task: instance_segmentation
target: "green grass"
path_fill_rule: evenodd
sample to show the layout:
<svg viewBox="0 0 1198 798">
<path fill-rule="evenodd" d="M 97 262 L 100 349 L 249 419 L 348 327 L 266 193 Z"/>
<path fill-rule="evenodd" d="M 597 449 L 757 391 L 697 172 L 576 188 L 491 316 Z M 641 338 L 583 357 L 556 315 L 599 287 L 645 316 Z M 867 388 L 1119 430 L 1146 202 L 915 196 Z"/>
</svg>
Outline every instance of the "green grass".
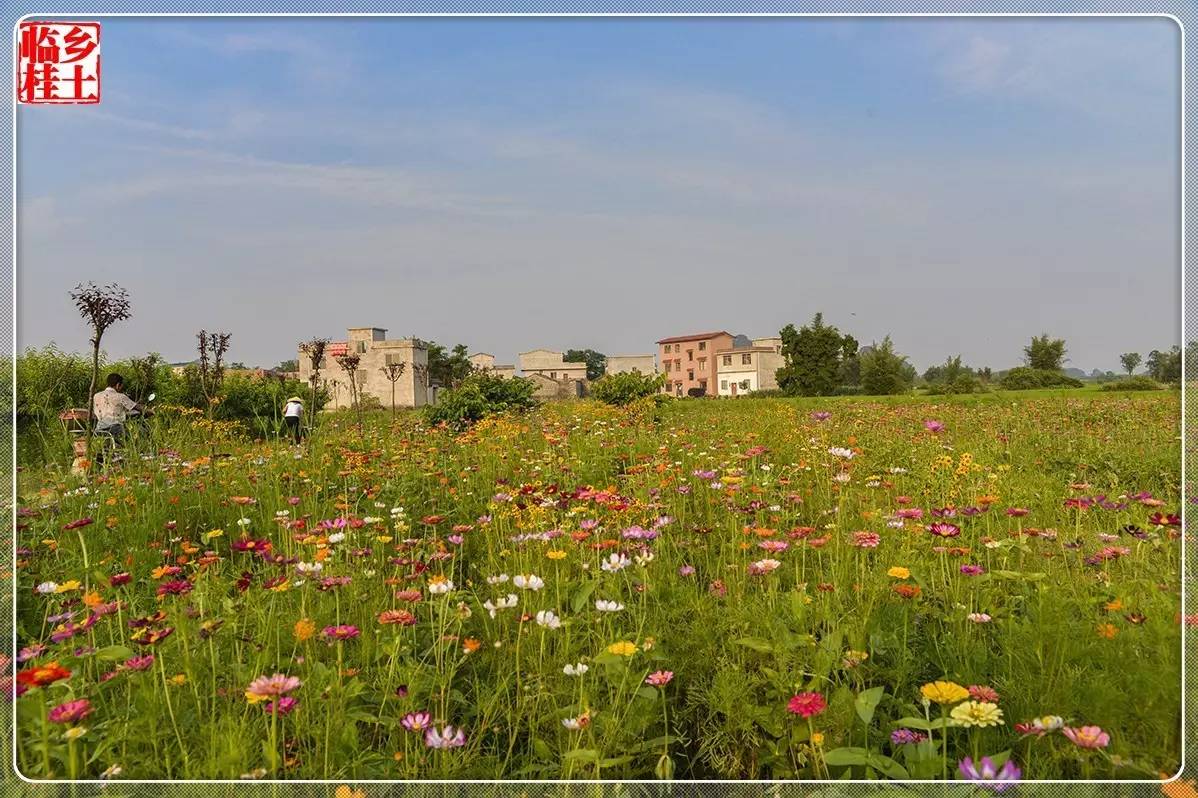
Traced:
<svg viewBox="0 0 1198 798">
<path fill-rule="evenodd" d="M 962 756 L 1009 755 L 1027 778 L 1148 777 L 1175 771 L 1180 757 L 1180 541 L 1166 516 L 1180 508 L 1178 393 L 1124 394 L 1085 389 L 962 396 L 675 402 L 618 409 L 586 401 L 547 406 L 524 417 L 488 419 L 463 435 L 423 427 L 418 414 L 371 413 L 360 432 L 347 414 L 330 415 L 302 451 L 278 441 L 251 443 L 191 416 L 161 416 L 157 455 L 83 482 L 58 465 L 20 474 L 19 645 L 47 647 L 17 667 L 26 672 L 55 659 L 71 675 L 18 698 L 18 764 L 27 777 L 94 776 L 117 764 L 125 777 L 209 778 L 272 774 L 287 778 L 680 778 L 953 777 Z M 935 679 L 996 690 L 1003 723 L 984 728 L 938 726 L 943 707 L 921 704 L 921 687 Z M 294 710 L 276 717 L 245 697 L 252 680 L 278 672 L 299 678 Z M 1109 748 L 1083 750 L 1060 733 L 1025 736 L 1014 725 L 1057 714 L 1070 726 L 1098 725 L 1111 735 Z M 402 723 L 420 711 L 465 731 L 465 745 L 438 751 Z M 44 714 L 71 699 L 87 699 L 91 714 L 77 722 L 53 723 Z M 787 711 L 792 695 L 817 692 L 828 706 L 809 721 Z M 897 746 L 893 729 L 930 729 L 932 741 Z M 322 628 L 354 625 L 358 637 L 325 643 Z M 960 531 L 947 539 L 928 532 L 939 519 Z M 484 605 L 510 594 L 518 605 L 490 613 Z M 1097 496 L 1109 506 L 1067 507 L 1067 500 Z M 157 642 L 129 625 L 140 618 L 145 630 L 173 630 Z M 536 591 L 514 585 L 522 573 L 544 582 Z M 128 667 L 131 657 L 154 655 L 146 671 Z M 557 629 L 537 622 L 546 610 L 561 619 Z M 619 612 L 600 612 L 596 599 L 623 604 Z M 619 571 L 602 567 L 614 555 L 629 560 Z M 322 572 L 304 577 L 300 565 L 320 561 Z M 667 684 L 645 683 L 657 671 L 673 674 Z M 902 508 L 922 510 L 922 518 L 895 519 Z M 562 671 L 577 662 L 589 668 L 581 678 Z"/>
</svg>

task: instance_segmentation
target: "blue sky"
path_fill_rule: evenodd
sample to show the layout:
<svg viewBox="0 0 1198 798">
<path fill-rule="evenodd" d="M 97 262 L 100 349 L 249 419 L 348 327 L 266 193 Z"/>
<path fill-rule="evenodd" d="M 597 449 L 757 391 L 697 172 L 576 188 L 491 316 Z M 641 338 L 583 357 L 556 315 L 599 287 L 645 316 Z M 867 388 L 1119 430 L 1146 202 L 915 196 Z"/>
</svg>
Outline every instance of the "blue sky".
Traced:
<svg viewBox="0 0 1198 798">
<path fill-rule="evenodd" d="M 1072 366 L 1117 369 L 1119 352 L 1164 348 L 1178 341 L 1178 30 L 1169 20 L 855 19 L 491 19 L 103 19 L 103 102 L 98 106 L 19 108 L 19 345 L 87 346 L 65 292 L 78 281 L 119 282 L 131 291 L 136 315 L 105 338 L 114 357 L 156 350 L 171 360 L 190 359 L 198 328 L 233 332 L 231 358 L 265 366 L 293 356 L 296 341 L 365 324 L 492 353 L 507 362 L 526 349 L 592 347 L 610 353 L 648 352 L 660 337 L 719 328 L 760 337 L 817 312 L 865 342 L 890 335 L 921 369 L 957 352 L 973 365 L 1010 366 L 1031 334 L 1043 331 L 1067 338 Z"/>
</svg>

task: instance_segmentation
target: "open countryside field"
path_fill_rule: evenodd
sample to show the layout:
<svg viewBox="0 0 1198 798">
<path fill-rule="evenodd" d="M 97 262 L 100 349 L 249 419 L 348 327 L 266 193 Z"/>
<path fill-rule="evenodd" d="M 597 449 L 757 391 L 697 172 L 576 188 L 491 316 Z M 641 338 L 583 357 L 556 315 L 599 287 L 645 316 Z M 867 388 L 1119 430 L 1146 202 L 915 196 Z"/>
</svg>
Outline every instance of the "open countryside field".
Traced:
<svg viewBox="0 0 1198 798">
<path fill-rule="evenodd" d="M 431 778 L 962 778 L 986 755 L 1010 778 L 1152 778 L 1176 772 L 1180 759 L 1180 400 L 1176 391 L 1129 394 L 1071 391 L 1058 395 L 991 395 L 934 401 L 851 399 L 644 402 L 623 409 L 589 401 L 550 404 L 524 415 L 491 417 L 462 432 L 427 428 L 419 414 L 327 415 L 304 446 L 248 441 L 194 414 L 159 412 L 157 450 L 85 483 L 61 466 L 28 468 L 18 480 L 18 767 L 27 777 L 424 779 Z"/>
</svg>

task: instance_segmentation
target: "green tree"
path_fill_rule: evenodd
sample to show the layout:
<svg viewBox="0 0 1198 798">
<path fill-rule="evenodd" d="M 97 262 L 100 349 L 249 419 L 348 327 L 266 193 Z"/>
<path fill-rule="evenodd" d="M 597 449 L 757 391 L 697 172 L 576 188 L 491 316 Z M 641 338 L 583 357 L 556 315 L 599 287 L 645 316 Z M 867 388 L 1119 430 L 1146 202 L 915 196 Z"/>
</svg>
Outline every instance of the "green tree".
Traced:
<svg viewBox="0 0 1198 798">
<path fill-rule="evenodd" d="M 784 365 L 777 373 L 777 379 L 780 389 L 788 395 L 811 396 L 830 396 L 838 386 L 844 341 L 836 327 L 824 324 L 822 313 L 816 313 L 811 323 L 797 330 L 790 323 L 780 331 Z"/>
<path fill-rule="evenodd" d="M 1135 369 L 1141 363 L 1141 355 L 1136 352 L 1130 352 L 1120 355 L 1120 361 L 1122 366 L 1129 376 L 1132 375 Z"/>
<path fill-rule="evenodd" d="M 1066 359 L 1066 345 L 1064 339 L 1052 339 L 1045 333 L 1039 336 L 1033 337 L 1030 344 L 1024 348 L 1024 359 L 1027 366 L 1033 369 L 1048 371 L 1060 371 Z"/>
<path fill-rule="evenodd" d="M 1150 352 L 1145 364 L 1150 376 L 1158 382 L 1180 382 L 1182 374 L 1182 355 L 1180 346 L 1174 346 L 1167 353 L 1156 350 Z"/>
<path fill-rule="evenodd" d="M 438 383 L 445 388 L 454 388 L 461 384 L 474 370 L 473 364 L 469 360 L 467 347 L 458 343 L 451 351 L 447 351 L 445 347 L 436 343 L 430 343 L 427 355 L 428 359 L 427 374 L 430 380 Z"/>
<path fill-rule="evenodd" d="M 861 378 L 860 374 L 859 343 L 856 338 L 848 334 L 842 336 L 841 343 L 839 375 L 840 384 L 853 386 L 860 385 Z"/>
<path fill-rule="evenodd" d="M 659 395 L 665 379 L 665 374 L 643 375 L 638 372 L 625 372 L 625 373 L 605 375 L 593 384 L 590 391 L 592 397 L 607 404 L 623 406 L 642 398 Z"/>
<path fill-rule="evenodd" d="M 289 360 L 285 360 L 279 363 L 275 370 L 282 372 L 298 372 L 299 368 L 299 364 L 297 359 L 291 359 Z"/>
<path fill-rule="evenodd" d="M 563 362 L 584 362 L 587 367 L 586 375 L 588 380 L 597 380 L 604 375 L 606 364 L 606 355 L 591 349 L 580 350 L 569 349 L 563 357 Z"/>
<path fill-rule="evenodd" d="M 881 344 L 875 345 L 860 356 L 861 364 L 861 386 L 867 395 L 887 395 L 904 393 L 910 389 L 916 376 L 915 368 L 909 364 L 906 357 L 897 353 L 889 336 L 886 336 Z"/>
</svg>

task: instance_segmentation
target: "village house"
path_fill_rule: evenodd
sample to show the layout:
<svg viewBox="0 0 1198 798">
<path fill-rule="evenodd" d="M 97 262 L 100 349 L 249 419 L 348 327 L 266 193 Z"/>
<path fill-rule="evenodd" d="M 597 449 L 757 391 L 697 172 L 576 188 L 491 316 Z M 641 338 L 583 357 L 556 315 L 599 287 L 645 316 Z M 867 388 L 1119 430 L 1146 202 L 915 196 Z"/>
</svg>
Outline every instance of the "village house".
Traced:
<svg viewBox="0 0 1198 798">
<path fill-rule="evenodd" d="M 755 391 L 777 389 L 776 373 L 784 364 L 781 339 L 776 337 L 753 339 L 751 346 L 722 349 L 715 352 L 719 396 L 731 397 L 742 396 Z"/>
<path fill-rule="evenodd" d="M 545 349 L 535 349 L 517 355 L 522 376 L 533 381 L 536 385 L 535 398 L 549 400 L 582 397 L 586 392 L 586 364 L 582 362 L 565 362 L 563 352 Z"/>
<path fill-rule="evenodd" d="M 656 373 L 656 362 L 654 353 L 635 355 L 613 355 L 606 358 L 605 374 L 617 374 L 635 372 L 645 375 L 652 375 Z"/>
<path fill-rule="evenodd" d="M 692 390 L 710 396 L 716 395 L 716 368 L 714 357 L 716 351 L 733 349 L 735 336 L 725 331 L 718 331 L 660 339 L 657 343 L 659 348 L 658 355 L 666 381 L 663 391 L 680 397 L 691 395 Z"/>
<path fill-rule="evenodd" d="M 347 329 L 347 341 L 329 342 L 319 368 L 321 385 L 329 391 L 330 400 L 326 407 L 332 409 L 352 407 L 352 396 L 348 375 L 338 364 L 337 359 L 347 354 L 357 354 L 360 360 L 354 376 L 361 399 L 375 398 L 384 407 L 391 407 L 393 386 L 396 407 L 419 407 L 435 401 L 435 386 L 428 385 L 428 343 L 415 338 L 387 339 L 384 328 L 364 327 Z M 300 369 L 298 378 L 310 384 L 312 371 L 310 359 L 301 351 L 298 356 Z M 401 364 L 403 368 L 398 380 L 393 384 L 383 371 L 390 364 Z"/>
<path fill-rule="evenodd" d="M 509 378 L 515 375 L 515 366 L 510 364 L 495 364 L 495 360 L 494 356 L 488 353 L 476 353 L 470 355 L 468 359 L 475 369 L 482 372 L 488 372 L 495 376 L 503 378 Z"/>
</svg>

